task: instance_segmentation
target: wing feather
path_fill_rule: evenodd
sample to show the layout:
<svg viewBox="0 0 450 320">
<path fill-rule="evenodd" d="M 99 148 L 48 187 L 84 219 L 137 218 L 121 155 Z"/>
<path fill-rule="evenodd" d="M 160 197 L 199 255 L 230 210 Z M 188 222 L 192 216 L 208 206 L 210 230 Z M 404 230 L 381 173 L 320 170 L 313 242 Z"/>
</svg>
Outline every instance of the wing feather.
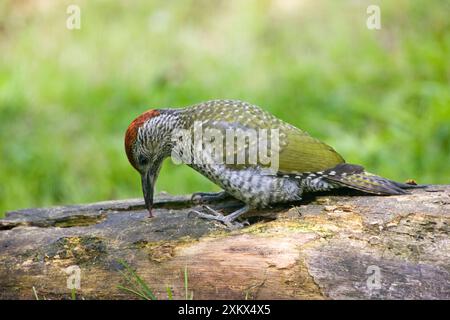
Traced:
<svg viewBox="0 0 450 320">
<path fill-rule="evenodd" d="M 230 100 L 217 100 L 208 102 L 206 104 L 193 106 L 194 111 L 192 120 L 202 120 L 203 128 L 219 130 L 225 138 L 226 130 L 232 128 L 238 131 L 241 136 L 259 129 L 278 129 L 279 135 L 279 148 L 268 148 L 273 152 L 279 151 L 279 166 L 278 173 L 283 174 L 292 174 L 306 172 L 324 171 L 346 161 L 331 147 L 324 143 L 312 137 L 307 133 L 279 119 L 267 112 L 254 105 L 243 102 Z M 247 161 L 245 164 L 225 163 L 227 167 L 238 168 L 256 166 L 265 167 L 269 167 L 271 164 L 263 163 L 258 156 L 256 164 Z M 247 156 L 251 148 L 250 144 L 239 145 L 234 142 L 234 157 L 235 161 L 238 153 L 244 152 Z M 223 144 L 223 155 L 226 156 L 226 142 L 224 139 Z M 270 136 L 267 143 L 272 144 Z"/>
</svg>

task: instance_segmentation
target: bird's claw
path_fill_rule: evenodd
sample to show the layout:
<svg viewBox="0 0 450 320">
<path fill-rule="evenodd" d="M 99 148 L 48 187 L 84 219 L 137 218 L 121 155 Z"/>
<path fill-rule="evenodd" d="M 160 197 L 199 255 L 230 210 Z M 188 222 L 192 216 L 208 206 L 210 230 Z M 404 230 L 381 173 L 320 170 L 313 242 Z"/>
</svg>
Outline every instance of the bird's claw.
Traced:
<svg viewBox="0 0 450 320">
<path fill-rule="evenodd" d="M 198 217 L 209 220 L 214 220 L 219 221 L 226 225 L 226 226 L 232 230 L 243 228 L 245 225 L 249 225 L 249 222 L 247 220 L 243 222 L 234 221 L 227 216 L 225 216 L 219 212 L 207 206 L 203 206 L 204 209 L 211 213 L 206 213 L 196 210 L 190 210 L 189 215 L 194 212 Z"/>
</svg>

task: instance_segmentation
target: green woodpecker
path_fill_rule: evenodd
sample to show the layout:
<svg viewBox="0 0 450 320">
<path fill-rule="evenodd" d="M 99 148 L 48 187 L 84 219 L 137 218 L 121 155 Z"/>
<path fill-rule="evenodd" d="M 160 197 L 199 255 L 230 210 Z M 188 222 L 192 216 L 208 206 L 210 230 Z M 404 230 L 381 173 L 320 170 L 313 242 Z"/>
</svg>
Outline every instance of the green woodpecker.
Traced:
<svg viewBox="0 0 450 320">
<path fill-rule="evenodd" d="M 152 211 L 154 186 L 163 160 L 169 156 L 188 165 L 222 188 L 224 192 L 217 194 L 217 197 L 231 196 L 241 200 L 244 204 L 242 208 L 226 216 L 206 206 L 209 213 L 197 212 L 201 217 L 218 220 L 230 226 L 242 226 L 235 219 L 249 210 L 255 208 L 263 208 L 275 204 L 302 200 L 302 194 L 306 192 L 323 191 L 339 188 L 350 188 L 377 195 L 398 195 L 405 194 L 405 189 L 417 186 L 395 182 L 367 172 L 362 166 L 345 163 L 344 159 L 330 146 L 312 137 L 307 133 L 281 120 L 252 104 L 233 100 L 214 100 L 179 109 L 156 109 L 147 111 L 135 119 L 128 127 L 125 137 L 125 147 L 127 156 L 132 166 L 140 173 L 145 202 L 151 217 Z M 215 197 L 202 194 L 210 199 Z"/>
</svg>

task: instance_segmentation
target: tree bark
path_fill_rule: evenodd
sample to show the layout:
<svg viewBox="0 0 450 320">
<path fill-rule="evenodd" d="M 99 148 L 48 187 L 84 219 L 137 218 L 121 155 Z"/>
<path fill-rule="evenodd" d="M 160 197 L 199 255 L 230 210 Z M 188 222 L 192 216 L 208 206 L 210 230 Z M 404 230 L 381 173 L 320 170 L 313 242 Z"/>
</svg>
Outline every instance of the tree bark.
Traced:
<svg viewBox="0 0 450 320">
<path fill-rule="evenodd" d="M 450 299 L 450 186 L 433 186 L 424 190 L 414 190 L 408 195 L 383 197 L 357 194 L 323 194 L 292 205 L 249 213 L 247 217 L 252 225 L 239 230 L 230 231 L 219 223 L 203 220 L 187 213 L 194 207 L 189 196 L 160 195 L 155 202 L 154 218 L 149 218 L 141 200 L 112 201 L 93 204 L 9 212 L 0 222 L 0 299 L 34 299 L 33 287 L 39 298 L 54 299 L 70 299 L 71 291 L 67 286 L 69 276 L 65 270 L 72 265 L 80 268 L 80 289 L 76 290 L 77 298 L 92 299 L 134 299 L 139 297 L 117 287 L 130 285 L 120 271 L 125 271 L 120 261 L 126 261 L 151 288 L 158 299 L 167 299 L 167 286 L 172 290 L 175 299 L 185 299 L 185 269 L 188 275 L 188 292 L 198 299 Z M 215 208 L 230 208 L 239 204 L 231 200 L 210 204 Z"/>
</svg>

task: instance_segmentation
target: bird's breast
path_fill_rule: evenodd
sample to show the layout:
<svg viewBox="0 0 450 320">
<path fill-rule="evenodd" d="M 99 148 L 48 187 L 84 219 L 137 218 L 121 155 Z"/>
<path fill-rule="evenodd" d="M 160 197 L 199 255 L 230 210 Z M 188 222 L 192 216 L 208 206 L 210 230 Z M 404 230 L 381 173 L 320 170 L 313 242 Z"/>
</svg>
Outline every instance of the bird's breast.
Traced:
<svg viewBox="0 0 450 320">
<path fill-rule="evenodd" d="M 300 198 L 301 190 L 297 182 L 289 178 L 285 178 L 270 174 L 266 169 L 256 168 L 255 167 L 238 169 L 228 167 L 222 164 L 193 164 L 189 165 L 213 182 L 238 199 L 254 207 L 265 207 L 271 204 L 299 200 Z"/>
</svg>

